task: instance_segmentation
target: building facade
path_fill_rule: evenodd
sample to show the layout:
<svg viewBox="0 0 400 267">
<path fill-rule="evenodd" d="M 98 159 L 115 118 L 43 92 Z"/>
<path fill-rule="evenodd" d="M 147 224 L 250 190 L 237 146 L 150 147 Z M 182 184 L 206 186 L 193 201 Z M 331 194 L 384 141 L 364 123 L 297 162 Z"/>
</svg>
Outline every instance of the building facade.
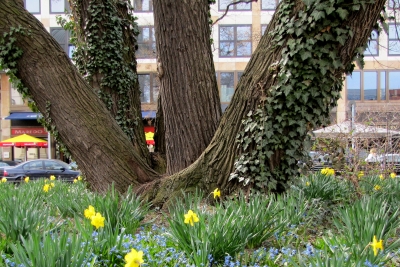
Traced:
<svg viewBox="0 0 400 267">
<path fill-rule="evenodd" d="M 400 32 L 400 26 L 394 23 L 389 23 L 388 33 L 382 32 L 373 32 L 367 48 L 364 54 L 365 66 L 363 70 L 356 68 L 352 75 L 346 77 L 344 84 L 341 98 L 338 102 L 338 106 L 332 111 L 331 123 L 339 123 L 352 118 L 352 106 L 356 111 L 356 120 L 360 122 L 368 121 L 381 126 L 387 126 L 393 129 L 400 129 L 400 120 L 397 115 L 400 108 L 400 40 L 397 33 Z M 212 36 L 213 42 L 213 55 L 222 108 L 225 109 L 229 103 L 238 82 L 250 58 L 273 15 L 280 0 L 259 0 L 258 2 L 242 3 L 230 6 L 229 12 L 213 26 Z M 144 118 L 154 118 L 159 90 L 159 84 L 157 79 L 156 54 L 156 46 L 152 0 L 132 0 L 138 20 L 140 32 L 138 39 L 139 47 L 137 54 L 139 81 L 142 93 L 142 113 Z M 37 114 L 32 114 L 10 82 L 4 72 L 1 76 L 1 140 L 7 139 L 22 133 L 26 133 L 46 139 L 48 135 L 36 121 Z M 56 17 L 64 14 L 69 8 L 68 0 L 24 0 L 26 9 L 42 22 L 44 26 L 62 47 L 67 54 L 71 57 L 74 48 L 69 42 L 69 33 L 63 29 L 57 24 Z M 215 4 L 211 6 L 211 14 L 213 22 L 222 17 L 232 0 L 217 0 Z M 27 155 L 29 159 L 39 157 L 48 157 L 46 149 L 31 148 Z M 2 158 L 7 159 L 6 155 L 20 158 L 20 151 L 11 151 L 11 148 L 2 148 Z M 397 1 L 389 0 L 387 7 L 388 12 L 394 14 L 394 9 L 398 7 Z"/>
</svg>

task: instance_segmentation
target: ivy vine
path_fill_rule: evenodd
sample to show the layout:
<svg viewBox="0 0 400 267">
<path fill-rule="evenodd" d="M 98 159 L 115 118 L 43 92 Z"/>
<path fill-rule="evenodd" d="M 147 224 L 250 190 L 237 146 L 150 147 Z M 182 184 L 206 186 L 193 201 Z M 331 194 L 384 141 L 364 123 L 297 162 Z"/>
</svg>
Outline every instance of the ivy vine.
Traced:
<svg viewBox="0 0 400 267">
<path fill-rule="evenodd" d="M 138 77 L 135 71 L 137 65 L 135 59 L 129 62 L 125 59 L 128 53 L 132 53 L 132 49 L 137 49 L 137 38 L 139 31 L 136 19 L 133 15 L 133 6 L 127 1 L 121 1 L 107 0 L 105 1 L 91 1 L 87 10 L 88 14 L 86 24 L 85 33 L 81 33 L 78 25 L 80 18 L 74 19 L 71 14 L 67 14 L 67 19 L 59 16 L 57 19 L 59 24 L 66 30 L 71 31 L 71 37 L 70 42 L 75 45 L 75 50 L 72 57 L 78 70 L 88 82 L 93 82 L 96 78 L 96 82 L 92 83 L 99 97 L 114 116 L 118 124 L 130 139 L 134 140 L 134 126 L 138 125 L 139 121 L 139 117 L 132 117 L 133 105 L 130 97 L 132 94 L 132 85 L 138 84 Z M 135 41 L 133 47 L 124 47 L 124 29 L 128 29 L 131 33 Z M 127 17 L 124 19 L 118 14 L 117 5 L 126 5 L 128 12 Z M 69 3 L 77 10 L 79 7 L 79 0 L 74 0 Z M 94 77 L 94 74 L 100 74 L 100 80 L 98 76 Z M 78 35 L 84 37 L 78 39 Z"/>
<path fill-rule="evenodd" d="M 366 4 L 375 2 L 370 0 L 355 0 L 351 2 L 340 0 L 303 0 L 304 8 L 293 15 L 294 7 L 297 1 L 287 1 L 282 1 L 277 15 L 278 21 L 277 26 L 271 33 L 274 41 L 274 46 L 284 46 L 281 60 L 268 70 L 277 76 L 277 83 L 271 88 L 263 89 L 265 96 L 257 109 L 248 113 L 246 118 L 242 121 L 243 129 L 237 136 L 238 148 L 241 153 L 235 164 L 234 172 L 230 176 L 230 180 L 236 179 L 245 185 L 251 185 L 254 189 L 262 191 L 275 191 L 280 192 L 285 190 L 290 180 L 298 175 L 297 161 L 305 156 L 304 148 L 310 145 L 311 141 L 308 132 L 315 127 L 322 125 L 329 125 L 329 112 L 336 104 L 342 90 L 343 78 L 335 76 L 339 72 L 351 73 L 354 68 L 354 64 L 343 65 L 338 52 L 338 48 L 344 46 L 348 38 L 352 38 L 354 34 L 350 27 L 346 26 L 346 20 L 350 14 L 364 8 Z M 357 48 L 354 54 L 354 60 L 363 65 L 363 54 L 365 46 Z"/>
</svg>

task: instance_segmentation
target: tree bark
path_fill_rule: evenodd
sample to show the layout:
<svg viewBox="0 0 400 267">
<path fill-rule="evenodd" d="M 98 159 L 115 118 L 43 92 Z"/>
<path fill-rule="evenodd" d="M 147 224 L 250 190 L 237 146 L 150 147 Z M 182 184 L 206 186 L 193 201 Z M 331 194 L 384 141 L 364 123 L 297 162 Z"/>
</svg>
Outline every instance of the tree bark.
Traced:
<svg viewBox="0 0 400 267">
<path fill-rule="evenodd" d="M 232 187 L 228 183 L 228 179 L 234 168 L 234 163 L 239 153 L 236 142 L 236 136 L 241 129 L 240 121 L 245 118 L 249 111 L 255 110 L 258 104 L 265 100 L 265 92 L 269 95 L 277 81 L 275 74 L 270 68 L 273 63 L 280 61 L 285 46 L 275 46 L 271 36 L 266 33 L 262 37 L 245 70 L 236 88 L 231 102 L 222 117 L 218 128 L 210 144 L 197 160 L 190 166 L 180 172 L 163 179 L 152 182 L 137 188 L 137 192 L 145 197 L 156 206 L 161 206 L 165 204 L 175 196 L 179 196 L 182 190 L 189 191 L 200 188 L 209 193 L 217 187 L 222 188 L 225 194 L 229 194 Z M 345 24 L 353 30 L 354 35 L 346 41 L 343 46 L 338 46 L 338 53 L 342 62 L 346 66 L 352 62 L 355 50 L 365 44 L 373 28 L 386 1 L 379 0 L 372 4 L 367 4 L 365 9 L 352 13 Z M 284 156 L 281 151 L 276 151 L 267 161 L 275 168 L 279 167 L 279 161 Z M 275 13 L 266 32 L 273 30 L 277 25 L 278 18 Z M 302 1 L 296 1 L 296 5 L 293 7 L 292 14 L 304 8 Z M 341 69 L 334 74 L 339 78 L 343 76 L 345 70 Z M 268 118 L 278 125 L 280 124 L 275 115 Z"/>
<path fill-rule="evenodd" d="M 120 126 L 131 140 L 133 148 L 148 163 L 150 163 L 150 157 L 148 149 L 145 142 L 144 130 L 142 121 L 139 83 L 137 77 L 137 64 L 135 56 L 135 50 L 137 46 L 136 38 L 132 27 L 137 27 L 136 23 L 132 26 L 127 0 L 121 1 L 107 0 L 109 1 L 70 0 L 71 9 L 74 17 L 75 26 L 75 32 L 79 44 L 77 48 L 78 53 L 77 62 L 80 72 L 86 79 L 106 105 L 114 118 L 116 118 Z M 123 80 L 128 80 L 129 75 L 127 71 L 136 76 L 136 78 L 128 84 L 121 84 Z M 114 28 L 118 25 L 118 31 Z M 94 28 L 97 32 L 93 33 Z"/>
<path fill-rule="evenodd" d="M 153 3 L 159 70 L 161 89 L 160 93 L 164 118 L 167 167 L 167 174 L 172 174 L 183 169 L 193 163 L 209 144 L 217 128 L 221 114 L 221 108 L 215 73 L 211 48 L 209 18 L 209 7 L 208 0 L 179 1 L 173 0 L 155 0 Z"/>
<path fill-rule="evenodd" d="M 157 179 L 158 175 L 148 166 L 143 158 L 132 147 L 131 141 L 121 129 L 94 91 L 80 75 L 75 67 L 59 45 L 50 35 L 39 21 L 13 0 L 0 0 L 0 37 L 9 32 L 11 27 L 17 28 L 21 27 L 26 34 L 19 34 L 11 37 L 16 39 L 15 45 L 23 51 L 22 56 L 15 62 L 4 62 L 8 63 L 16 63 L 17 71 L 16 75 L 29 90 L 30 95 L 43 115 L 49 115 L 56 129 L 61 140 L 68 148 L 92 188 L 99 191 L 105 191 L 113 182 L 117 190 L 124 192 L 129 185 L 137 185 Z M 50 104 L 50 114 L 47 114 L 47 108 Z M 7 58 L 7 55 L 2 54 L 3 59 Z"/>
</svg>

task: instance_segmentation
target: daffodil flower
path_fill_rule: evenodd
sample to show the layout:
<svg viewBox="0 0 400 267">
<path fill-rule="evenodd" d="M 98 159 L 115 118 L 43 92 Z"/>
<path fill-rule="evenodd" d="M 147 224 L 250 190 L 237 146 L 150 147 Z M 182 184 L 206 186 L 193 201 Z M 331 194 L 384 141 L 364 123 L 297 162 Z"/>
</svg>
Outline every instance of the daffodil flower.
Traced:
<svg viewBox="0 0 400 267">
<path fill-rule="evenodd" d="M 381 249 L 383 252 L 383 242 L 382 238 L 378 243 L 376 236 L 374 234 L 373 240 L 370 244 L 370 245 L 373 249 L 374 253 L 374 256 L 377 256 L 378 252 L 378 249 Z"/>
<path fill-rule="evenodd" d="M 184 223 L 187 224 L 191 224 L 189 225 L 194 226 L 195 221 L 196 222 L 199 222 L 199 219 L 196 213 L 195 213 L 191 210 L 189 210 L 187 214 L 184 215 Z"/>
<path fill-rule="evenodd" d="M 381 186 L 377 185 L 375 185 L 374 188 L 375 191 L 377 191 L 381 189 Z"/>
<path fill-rule="evenodd" d="M 51 188 L 52 187 L 55 187 L 55 184 L 54 183 L 50 183 Z"/>
<path fill-rule="evenodd" d="M 77 178 L 78 181 L 81 181 L 82 179 L 83 178 L 79 175 Z"/>
<path fill-rule="evenodd" d="M 143 259 L 143 251 L 136 251 L 135 249 L 131 249 L 131 251 L 130 252 L 126 254 L 124 258 L 126 262 L 125 267 L 138 267 L 144 262 Z"/>
<path fill-rule="evenodd" d="M 360 171 L 357 176 L 359 177 L 357 178 L 360 178 L 364 176 L 364 172 L 362 171 Z"/>
<path fill-rule="evenodd" d="M 95 209 L 93 206 L 89 205 L 88 209 L 85 209 L 84 212 L 84 216 L 89 219 L 96 214 Z"/>
<path fill-rule="evenodd" d="M 49 191 L 50 187 L 50 185 L 49 184 L 45 184 L 43 187 L 43 191 L 47 193 Z"/>
<path fill-rule="evenodd" d="M 321 174 L 328 176 L 333 175 L 334 175 L 335 172 L 334 169 L 328 168 L 324 168 L 321 170 Z"/>
<path fill-rule="evenodd" d="M 396 173 L 392 172 L 390 175 L 390 176 L 392 179 L 396 177 Z"/>
<path fill-rule="evenodd" d="M 1 180 L 2 184 L 3 183 L 7 182 L 7 178 L 3 177 Z"/>
<path fill-rule="evenodd" d="M 379 177 L 381 180 L 384 180 L 384 178 L 383 174 L 380 174 Z"/>
<path fill-rule="evenodd" d="M 78 181 L 79 180 L 75 179 L 74 178 L 73 183 L 77 183 Z"/>
<path fill-rule="evenodd" d="M 54 175 L 51 175 L 50 178 L 50 180 L 55 180 L 56 179 Z"/>
<path fill-rule="evenodd" d="M 217 187 L 213 192 L 214 200 L 216 197 L 220 197 L 221 195 L 221 193 L 219 189 Z"/>
<path fill-rule="evenodd" d="M 24 181 L 26 182 L 24 183 L 28 183 L 30 179 L 29 177 L 25 177 Z"/>
<path fill-rule="evenodd" d="M 310 186 L 310 183 L 308 182 L 306 182 L 306 186 Z"/>
<path fill-rule="evenodd" d="M 104 227 L 104 225 L 105 217 L 101 216 L 101 214 L 100 213 L 96 213 L 96 215 L 92 216 L 91 219 L 91 224 L 97 228 L 95 229 L 101 228 L 99 227 Z"/>
</svg>

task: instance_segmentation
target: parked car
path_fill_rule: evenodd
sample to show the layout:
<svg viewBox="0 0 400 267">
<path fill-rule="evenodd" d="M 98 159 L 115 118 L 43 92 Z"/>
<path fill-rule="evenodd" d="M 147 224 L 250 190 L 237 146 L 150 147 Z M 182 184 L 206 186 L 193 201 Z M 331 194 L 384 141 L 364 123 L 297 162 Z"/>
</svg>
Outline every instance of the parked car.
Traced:
<svg viewBox="0 0 400 267">
<path fill-rule="evenodd" d="M 380 162 L 382 169 L 392 171 L 398 174 L 400 173 L 400 154 L 386 154 L 378 156 L 378 162 Z"/>
<path fill-rule="evenodd" d="M 5 177 L 8 181 L 12 181 L 17 182 L 22 181 L 25 177 L 29 177 L 32 180 L 43 178 L 50 178 L 51 175 L 53 175 L 59 180 L 67 181 L 71 182 L 80 175 L 79 171 L 72 170 L 71 166 L 64 162 L 59 160 L 53 159 L 36 159 L 21 163 L 15 166 L 10 166 L 0 167 L 0 177 Z"/>
<path fill-rule="evenodd" d="M 21 162 L 13 161 L 0 161 L 0 167 L 7 166 L 15 166 L 19 164 Z"/>
</svg>

